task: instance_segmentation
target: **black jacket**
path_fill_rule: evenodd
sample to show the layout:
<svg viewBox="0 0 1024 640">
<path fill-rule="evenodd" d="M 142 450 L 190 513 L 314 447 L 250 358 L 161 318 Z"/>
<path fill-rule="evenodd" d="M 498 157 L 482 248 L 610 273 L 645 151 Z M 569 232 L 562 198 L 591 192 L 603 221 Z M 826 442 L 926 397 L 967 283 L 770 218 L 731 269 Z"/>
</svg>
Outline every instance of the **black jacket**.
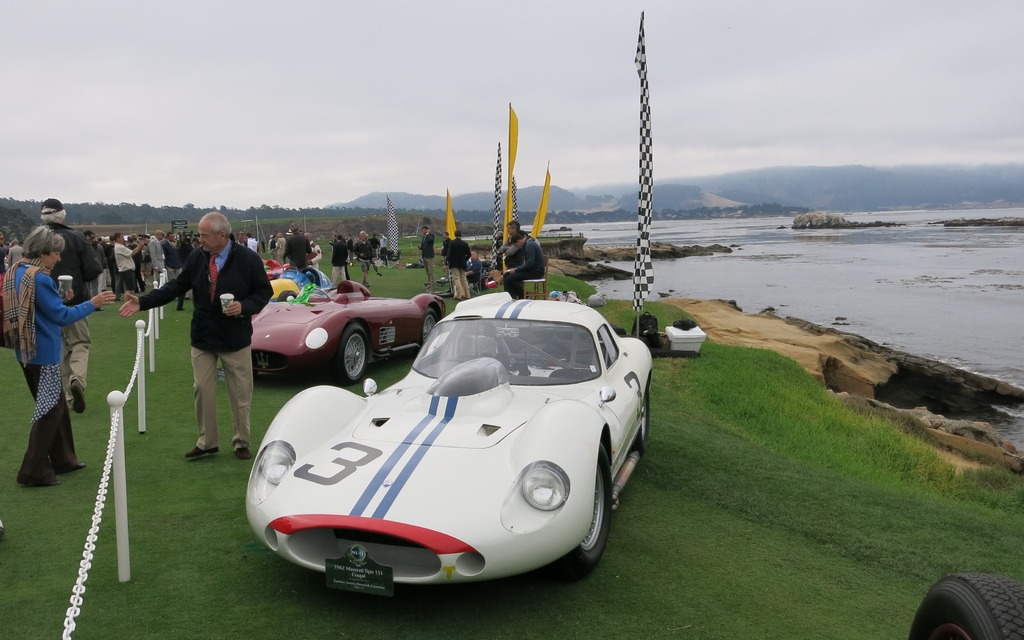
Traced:
<svg viewBox="0 0 1024 640">
<path fill-rule="evenodd" d="M 209 252 L 195 249 L 188 257 L 179 276 L 162 287 L 139 298 L 141 310 L 158 307 L 175 300 L 190 289 L 193 293 L 194 310 L 191 325 L 191 345 L 197 349 L 216 352 L 232 352 L 251 345 L 252 329 L 252 317 L 260 312 L 268 303 L 273 293 L 263 262 L 255 252 L 233 243 L 224 265 L 219 271 L 214 299 L 211 300 L 209 276 Z M 230 292 L 242 306 L 242 316 L 230 317 L 222 313 L 219 295 Z"/>
<path fill-rule="evenodd" d="M 446 263 L 449 268 L 452 268 L 465 270 L 471 253 L 470 247 L 466 241 L 460 238 L 455 238 L 450 242 L 447 252 L 446 259 Z"/>
<path fill-rule="evenodd" d="M 52 278 L 56 284 L 60 275 L 72 275 L 74 296 L 70 301 L 64 300 L 66 305 L 77 305 L 89 299 L 86 282 L 94 280 L 101 274 L 102 268 L 88 242 L 82 233 L 63 224 L 50 222 L 46 225 L 63 238 L 66 245 L 61 253 L 61 259 L 51 271 Z"/>
</svg>

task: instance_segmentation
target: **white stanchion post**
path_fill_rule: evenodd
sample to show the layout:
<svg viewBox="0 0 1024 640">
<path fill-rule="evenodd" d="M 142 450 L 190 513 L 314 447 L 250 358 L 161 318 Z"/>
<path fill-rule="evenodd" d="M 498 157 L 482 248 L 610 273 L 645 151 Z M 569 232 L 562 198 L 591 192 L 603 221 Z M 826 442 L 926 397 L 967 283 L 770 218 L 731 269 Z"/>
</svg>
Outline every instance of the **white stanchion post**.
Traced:
<svg viewBox="0 0 1024 640">
<path fill-rule="evenodd" d="M 116 435 L 114 455 L 112 463 L 114 490 L 116 532 L 118 567 L 118 577 L 120 582 L 128 582 L 131 576 L 126 480 L 124 438 L 124 416 L 123 407 L 126 401 L 124 393 L 115 390 L 108 394 L 107 399 L 111 412 L 112 420 L 116 420 L 118 426 Z"/>
<path fill-rule="evenodd" d="M 140 360 L 137 381 L 138 430 L 140 434 L 146 433 L 145 388 L 145 349 L 141 349 L 139 354 Z M 135 326 L 138 334 L 142 337 L 146 325 L 145 321 L 137 320 Z M 152 310 L 150 310 L 150 317 L 152 317 Z"/>
<path fill-rule="evenodd" d="M 157 318 L 159 322 L 164 318 L 164 305 L 160 305 L 157 309 Z M 161 285 L 161 281 L 164 279 L 162 274 L 160 280 L 153 281 L 153 289 L 160 289 Z M 158 322 L 157 325 L 157 340 L 160 340 L 160 323 Z"/>
<path fill-rule="evenodd" d="M 148 314 L 149 324 L 148 338 L 149 360 L 149 372 L 155 372 L 155 341 L 159 331 L 158 309 L 151 309 Z"/>
</svg>

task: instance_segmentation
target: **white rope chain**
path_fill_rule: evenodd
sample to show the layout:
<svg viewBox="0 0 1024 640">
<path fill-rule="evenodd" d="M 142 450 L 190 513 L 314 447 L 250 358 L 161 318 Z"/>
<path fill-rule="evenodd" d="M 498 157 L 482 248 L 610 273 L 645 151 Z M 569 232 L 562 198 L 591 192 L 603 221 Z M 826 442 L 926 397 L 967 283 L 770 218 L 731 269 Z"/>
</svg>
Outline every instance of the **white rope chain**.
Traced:
<svg viewBox="0 0 1024 640">
<path fill-rule="evenodd" d="M 76 627 L 75 619 L 80 615 L 83 602 L 83 596 L 86 590 L 85 584 L 92 561 L 107 495 L 117 436 L 121 411 L 113 414 L 106 453 L 103 465 L 103 471 L 98 489 L 90 528 L 86 540 L 78 572 L 78 577 L 72 589 L 72 594 L 64 622 L 63 640 L 69 640 Z M 134 368 L 125 393 L 126 400 L 130 394 L 138 374 L 143 344 L 143 332 L 137 332 L 137 348 Z"/>
</svg>

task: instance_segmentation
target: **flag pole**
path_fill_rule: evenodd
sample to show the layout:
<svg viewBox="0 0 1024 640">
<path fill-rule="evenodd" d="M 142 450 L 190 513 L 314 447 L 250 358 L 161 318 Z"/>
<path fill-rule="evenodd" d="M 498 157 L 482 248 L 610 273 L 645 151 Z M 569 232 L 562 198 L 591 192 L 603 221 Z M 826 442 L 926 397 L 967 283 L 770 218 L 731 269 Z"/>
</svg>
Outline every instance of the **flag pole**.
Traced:
<svg viewBox="0 0 1024 640">
<path fill-rule="evenodd" d="M 636 250 L 635 254 L 633 307 L 636 313 L 634 335 L 640 337 L 640 319 L 645 300 L 650 293 L 654 282 L 654 275 L 650 249 L 650 229 L 652 217 L 653 185 L 653 159 L 651 125 L 644 31 L 644 12 L 641 13 L 638 42 L 636 53 L 635 62 L 640 82 L 640 115 L 639 184 Z"/>
</svg>

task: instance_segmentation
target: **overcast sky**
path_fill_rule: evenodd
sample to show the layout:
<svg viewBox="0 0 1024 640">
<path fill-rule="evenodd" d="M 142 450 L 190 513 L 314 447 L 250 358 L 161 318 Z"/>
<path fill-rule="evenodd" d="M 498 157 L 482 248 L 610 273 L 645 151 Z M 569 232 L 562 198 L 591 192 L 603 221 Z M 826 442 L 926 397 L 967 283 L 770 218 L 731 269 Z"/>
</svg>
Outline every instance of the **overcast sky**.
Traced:
<svg viewBox="0 0 1024 640">
<path fill-rule="evenodd" d="M 180 0 L 159 3 L 145 0 L 5 0 L 0 7 L 0 196 L 22 199 L 202 206 L 321 206 L 378 191 L 435 194 L 492 191 L 498 142 L 507 173 L 508 104 L 512 104 L 521 123 L 515 177 L 520 187 L 541 184 L 549 161 L 553 184 L 569 189 L 637 182 L 640 85 L 634 65 L 640 14 L 644 11 L 653 122 L 655 181 L 782 165 L 874 165 L 1024 162 L 1023 3 L 1019 0 L 547 0 L 486 1 Z"/>
</svg>

